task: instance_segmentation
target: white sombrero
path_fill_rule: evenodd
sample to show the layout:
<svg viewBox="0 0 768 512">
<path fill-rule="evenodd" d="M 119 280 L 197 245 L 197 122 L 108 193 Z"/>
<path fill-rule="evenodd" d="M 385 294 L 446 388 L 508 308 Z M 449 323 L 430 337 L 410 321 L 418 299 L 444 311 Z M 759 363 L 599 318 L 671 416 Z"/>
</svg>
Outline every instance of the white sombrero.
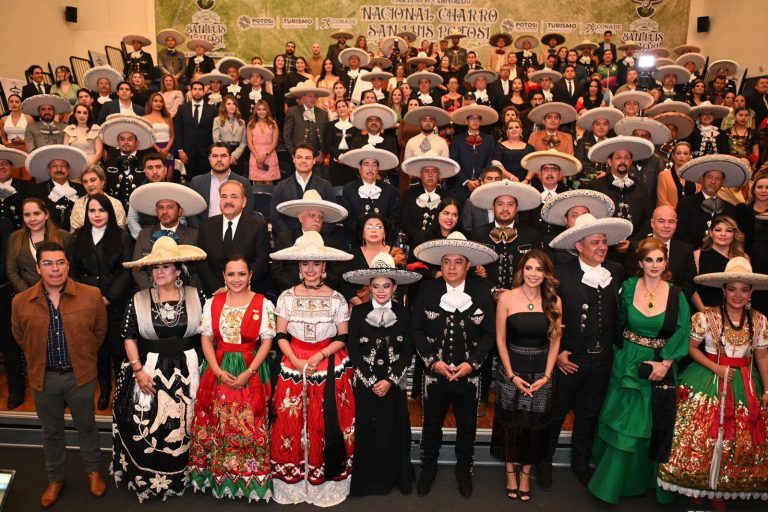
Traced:
<svg viewBox="0 0 768 512">
<path fill-rule="evenodd" d="M 371 145 L 366 145 L 361 148 L 350 150 L 344 153 L 339 157 L 339 161 L 345 165 L 357 169 L 362 161 L 366 159 L 376 159 L 379 165 L 379 171 L 389 170 L 397 167 L 399 163 L 398 157 L 389 151 L 382 149 L 378 149 Z"/>
<path fill-rule="evenodd" d="M 726 77 L 734 76 L 738 69 L 738 63 L 732 60 L 728 59 L 721 59 L 713 62 L 709 64 L 708 69 L 708 76 L 716 76 L 720 69 L 726 69 Z"/>
<path fill-rule="evenodd" d="M 348 261 L 353 259 L 353 255 L 334 248 L 325 246 L 322 236 L 318 232 L 308 231 L 298 238 L 293 246 L 271 253 L 270 258 L 274 260 L 295 261 Z"/>
<path fill-rule="evenodd" d="M 441 108 L 432 106 L 421 106 L 408 111 L 404 117 L 404 121 L 412 124 L 419 125 L 422 117 L 429 116 L 433 117 L 437 126 L 442 126 L 450 123 L 451 121 L 450 114 L 445 110 Z"/>
<path fill-rule="evenodd" d="M 687 102 L 679 101 L 669 99 L 652 106 L 645 111 L 646 116 L 656 116 L 663 113 L 672 112 L 681 113 L 687 115 L 690 113 L 691 107 Z"/>
<path fill-rule="evenodd" d="M 375 66 L 372 70 L 365 74 L 360 76 L 361 81 L 371 82 L 373 79 L 378 78 L 388 80 L 394 76 L 392 73 L 384 71 L 381 67 Z"/>
<path fill-rule="evenodd" d="M 723 272 L 716 272 L 699 275 L 694 277 L 694 283 L 709 287 L 722 288 L 725 284 L 734 282 L 751 284 L 753 290 L 764 290 L 768 289 L 768 275 L 759 273 L 754 273 L 750 261 L 744 257 L 739 256 L 729 260 Z"/>
<path fill-rule="evenodd" d="M 563 75 L 559 72 L 555 70 L 551 69 L 542 69 L 534 72 L 528 75 L 528 79 L 536 84 L 540 84 L 543 78 L 550 78 L 553 83 L 557 82 L 562 79 Z"/>
<path fill-rule="evenodd" d="M 53 144 L 37 148 L 27 155 L 24 165 L 32 176 L 40 181 L 44 181 L 50 178 L 48 167 L 49 163 L 54 160 L 65 160 L 69 165 L 70 179 L 77 179 L 85 169 L 88 164 L 89 158 L 85 152 L 78 148 L 70 145 L 58 144 Z"/>
<path fill-rule="evenodd" d="M 695 183 L 700 183 L 701 178 L 708 172 L 714 170 L 722 172 L 724 176 L 723 187 L 738 187 L 742 186 L 748 182 L 751 176 L 751 170 L 748 164 L 739 158 L 729 155 L 712 154 L 703 156 L 690 160 L 680 168 L 679 173 L 680 177 L 687 181 Z"/>
<path fill-rule="evenodd" d="M 682 66 L 689 62 L 693 63 L 696 70 L 702 69 L 706 61 L 706 57 L 700 53 L 685 53 L 676 59 L 675 63 Z"/>
<path fill-rule="evenodd" d="M 658 58 L 668 58 L 670 54 L 668 49 L 661 47 L 657 47 L 659 48 L 649 49 L 643 53 L 647 55 L 652 55 Z"/>
<path fill-rule="evenodd" d="M 224 57 L 218 61 L 216 68 L 222 73 L 226 73 L 229 68 L 234 67 L 239 70 L 241 67 L 247 65 L 242 59 L 235 57 L 229 56 L 231 57 Z"/>
<path fill-rule="evenodd" d="M 498 74 L 491 70 L 486 70 L 480 69 L 470 71 L 465 77 L 464 81 L 474 86 L 477 79 L 481 77 L 485 77 L 488 84 L 495 82 L 498 78 Z"/>
<path fill-rule="evenodd" d="M 474 104 L 463 106 L 455 110 L 451 115 L 451 119 L 455 125 L 468 125 L 467 117 L 472 116 L 481 116 L 481 125 L 494 125 L 498 120 L 498 112 L 489 106 Z"/>
<path fill-rule="evenodd" d="M 524 211 L 531 210 L 537 207 L 541 204 L 541 193 L 530 185 L 505 179 L 500 181 L 483 184 L 475 189 L 470 196 L 470 201 L 472 205 L 485 210 L 489 210 L 493 208 L 493 204 L 498 197 L 503 196 L 511 196 L 516 198 L 518 211 Z"/>
<path fill-rule="evenodd" d="M 561 124 L 565 124 L 570 123 L 576 120 L 578 116 L 574 107 L 566 103 L 553 101 L 553 102 L 544 103 L 535 107 L 529 112 L 528 117 L 529 120 L 537 124 L 543 124 L 545 117 L 551 113 L 556 113 L 560 115 L 561 119 Z"/>
<path fill-rule="evenodd" d="M 203 47 L 206 52 L 213 50 L 213 44 L 208 41 L 204 39 L 195 38 L 189 40 L 187 43 L 187 48 L 195 52 L 198 47 Z"/>
<path fill-rule="evenodd" d="M 324 222 L 334 224 L 343 220 L 348 217 L 348 211 L 342 206 L 333 202 L 322 199 L 319 193 L 315 190 L 310 189 L 304 192 L 303 197 L 300 199 L 285 201 L 278 204 L 276 208 L 278 212 L 291 217 L 297 218 L 303 212 L 309 210 L 318 210 L 322 212 Z"/>
<path fill-rule="evenodd" d="M 351 40 L 354 36 L 352 32 L 345 30 L 341 29 L 333 32 L 330 36 L 330 37 L 338 40 L 341 36 L 347 40 Z"/>
<path fill-rule="evenodd" d="M 358 130 L 366 130 L 366 122 L 369 117 L 377 117 L 381 119 L 383 124 L 383 130 L 393 128 L 397 123 L 397 114 L 391 108 L 384 105 L 374 103 L 362 105 L 354 109 L 350 119 L 352 123 Z"/>
<path fill-rule="evenodd" d="M 685 84 L 691 79 L 691 73 L 686 68 L 681 65 L 673 64 L 668 65 L 663 65 L 657 68 L 657 70 L 651 74 L 656 80 L 663 81 L 664 77 L 670 74 L 675 75 L 677 84 Z"/>
<path fill-rule="evenodd" d="M 655 145 L 659 145 L 664 144 L 671 139 L 671 131 L 662 123 L 653 119 L 645 117 L 630 117 L 622 119 L 616 123 L 614 130 L 617 135 L 626 136 L 632 136 L 636 130 L 644 130 L 650 133 L 651 137 L 651 142 Z"/>
<path fill-rule="evenodd" d="M 170 28 L 159 31 L 157 35 L 157 42 L 160 44 L 165 45 L 168 37 L 174 38 L 177 46 L 182 44 L 184 42 L 185 38 L 183 34 L 177 30 Z"/>
<path fill-rule="evenodd" d="M 543 165 L 555 165 L 559 167 L 561 172 L 564 177 L 572 176 L 578 174 L 582 169 L 582 165 L 580 161 L 573 156 L 559 151 L 553 148 L 547 150 L 537 151 L 527 154 L 521 161 L 520 166 L 531 172 L 539 173 Z"/>
<path fill-rule="evenodd" d="M 205 260 L 207 256 L 206 252 L 195 246 L 191 245 L 177 244 L 175 240 L 169 236 L 162 236 L 156 240 L 152 246 L 152 250 L 150 254 L 134 261 L 122 263 L 125 268 L 151 267 L 155 265 L 159 265 L 171 263 L 181 263 Z"/>
<path fill-rule="evenodd" d="M 436 239 L 425 242 L 417 246 L 414 250 L 414 256 L 423 261 L 435 265 L 440 265 L 444 256 L 457 254 L 466 257 L 472 266 L 485 265 L 493 262 L 498 259 L 498 254 L 489 247 L 483 244 L 467 240 L 465 236 L 459 231 L 454 231 L 444 239 Z"/>
<path fill-rule="evenodd" d="M 640 45 L 633 43 L 629 42 L 624 44 L 617 47 L 617 50 L 624 51 L 630 50 L 637 51 L 640 49 Z"/>
<path fill-rule="evenodd" d="M 697 53 L 701 52 L 701 48 L 697 46 L 689 44 L 684 44 L 676 47 L 672 50 L 675 54 L 679 55 L 683 55 L 693 53 Z"/>
<path fill-rule="evenodd" d="M 641 110 L 644 110 L 650 107 L 654 102 L 653 96 L 646 92 L 634 90 L 636 91 L 628 90 L 614 95 L 611 102 L 616 108 L 623 109 L 626 103 L 630 101 L 637 101 Z"/>
<path fill-rule="evenodd" d="M 587 110 L 586 108 L 580 112 L 577 121 L 577 125 L 583 129 L 588 131 L 592 131 L 592 126 L 595 121 L 599 119 L 604 119 L 608 121 L 609 125 L 609 129 L 613 129 L 616 123 L 624 118 L 624 113 L 620 110 L 611 106 L 606 106 L 604 107 L 599 107 Z"/>
<path fill-rule="evenodd" d="M 584 213 L 577 218 L 573 227 L 567 229 L 555 237 L 548 245 L 552 248 L 557 249 L 574 250 L 576 247 L 576 243 L 588 236 L 596 234 L 605 234 L 608 246 L 613 246 L 626 239 L 631 235 L 633 228 L 632 223 L 626 219 L 610 217 L 598 219 L 592 213 Z"/>
<path fill-rule="evenodd" d="M 716 105 L 707 100 L 696 106 L 691 108 L 689 115 L 693 120 L 697 120 L 703 113 L 712 113 L 715 119 L 721 119 L 728 115 L 730 109 L 723 105 Z"/>
<path fill-rule="evenodd" d="M 673 124 L 677 129 L 677 140 L 685 139 L 692 133 L 695 128 L 695 123 L 688 115 L 677 112 L 665 112 L 652 117 L 652 119 L 660 122 L 665 125 Z"/>
<path fill-rule="evenodd" d="M 560 193 L 543 204 L 540 215 L 542 220 L 552 225 L 565 226 L 564 218 L 570 209 L 579 206 L 585 207 L 592 216 L 598 219 L 611 217 L 614 213 L 615 209 L 615 205 L 609 196 L 600 192 L 584 189 L 577 189 Z"/>
<path fill-rule="evenodd" d="M 339 62 L 345 66 L 349 67 L 349 59 L 353 56 L 357 56 L 360 60 L 360 68 L 367 66 L 369 64 L 370 58 L 369 54 L 365 51 L 359 48 L 346 48 L 340 52 L 338 58 Z"/>
<path fill-rule="evenodd" d="M 38 116 L 39 114 L 38 110 L 40 106 L 49 105 L 53 107 L 56 114 L 62 114 L 70 111 L 70 103 L 64 98 L 58 95 L 52 94 L 36 94 L 25 99 L 22 104 L 22 112 L 28 115 L 34 116 Z"/>
<path fill-rule="evenodd" d="M 442 77 L 438 74 L 427 71 L 422 71 L 413 73 L 407 77 L 406 81 L 414 90 L 418 89 L 418 84 L 419 80 L 426 78 L 430 81 L 430 87 L 434 87 L 443 83 Z"/>
<path fill-rule="evenodd" d="M 436 64 L 436 59 L 428 56 L 425 52 L 421 51 L 414 57 L 408 58 L 408 65 L 415 65 L 421 63 L 427 64 L 427 66 Z"/>
<path fill-rule="evenodd" d="M 675 63 L 674 60 L 670 58 L 662 57 L 664 58 L 656 58 L 655 61 L 655 66 L 658 68 L 676 64 Z"/>
<path fill-rule="evenodd" d="M 514 44 L 515 47 L 520 50 L 524 50 L 523 44 L 527 41 L 531 44 L 530 48 L 532 49 L 538 46 L 539 42 L 537 38 L 533 36 L 529 35 L 523 35 L 516 40 Z"/>
<path fill-rule="evenodd" d="M 0 146 L 0 160 L 6 160 L 10 162 L 12 167 L 20 167 L 24 166 L 25 161 L 28 155 L 23 151 L 1 145 Z"/>
<path fill-rule="evenodd" d="M 260 75 L 264 81 L 271 81 L 274 77 L 274 73 L 268 69 L 264 67 L 257 65 L 244 65 L 238 69 L 240 76 L 244 79 L 249 79 L 254 72 Z"/>
<path fill-rule="evenodd" d="M 127 45 L 132 45 L 133 41 L 138 41 L 142 47 L 151 46 L 151 40 L 144 36 L 136 34 L 130 34 L 123 37 L 121 41 Z"/>
<path fill-rule="evenodd" d="M 138 149 L 143 150 L 151 148 L 155 141 L 155 135 L 154 130 L 150 124 L 137 116 L 125 115 L 118 114 L 109 116 L 105 122 L 101 125 L 101 137 L 105 144 L 112 147 L 119 147 L 118 140 L 118 134 L 125 132 L 130 132 L 136 136 L 138 143 Z"/>
<path fill-rule="evenodd" d="M 368 285 L 373 278 L 382 277 L 391 279 L 398 285 L 407 285 L 418 281 L 422 277 L 419 273 L 397 268 L 391 255 L 385 252 L 381 252 L 374 257 L 369 268 L 361 269 L 343 273 L 343 279 L 350 283 L 358 285 Z"/>
<path fill-rule="evenodd" d="M 319 97 L 331 96 L 331 91 L 323 87 L 318 87 L 310 80 L 306 80 L 289 89 L 289 92 L 284 96 L 287 98 L 299 98 L 305 95 L 314 93 Z"/>
<path fill-rule="evenodd" d="M 206 201 L 200 194 L 191 188 L 180 184 L 167 182 L 157 182 L 155 183 L 146 183 L 136 188 L 131 194 L 129 200 L 130 206 L 140 213 L 154 217 L 156 214 L 156 204 L 161 200 L 171 200 L 176 202 L 184 211 L 184 216 L 194 216 L 199 214 L 208 209 Z"/>
<path fill-rule="evenodd" d="M 589 48 L 593 50 L 595 50 L 599 48 L 598 44 L 589 40 L 585 39 L 580 43 L 572 48 L 573 50 L 580 51 L 585 48 Z"/>
<path fill-rule="evenodd" d="M 100 79 L 105 78 L 110 81 L 110 92 L 115 92 L 118 83 L 123 81 L 123 76 L 115 69 L 108 65 L 94 67 L 85 72 L 83 76 L 83 82 L 86 88 L 92 91 L 98 91 L 97 84 Z"/>
<path fill-rule="evenodd" d="M 401 167 L 402 171 L 410 176 L 419 178 L 421 170 L 426 167 L 435 167 L 439 169 L 441 179 L 449 178 L 457 175 L 460 170 L 459 164 L 451 158 L 439 156 L 435 154 L 428 153 L 423 155 L 409 158 L 402 162 Z"/>
<path fill-rule="evenodd" d="M 588 153 L 588 157 L 590 161 L 604 163 L 615 151 L 622 150 L 626 150 L 631 153 L 633 161 L 645 160 L 654 154 L 654 144 L 650 141 L 639 137 L 631 136 L 619 136 L 601 141 L 591 147 Z"/>
<path fill-rule="evenodd" d="M 407 41 L 415 41 L 417 36 L 418 35 L 414 32 L 405 30 L 397 33 L 396 36 L 401 38 Z"/>
<path fill-rule="evenodd" d="M 205 85 L 209 85 L 212 81 L 221 81 L 223 86 L 227 86 L 233 83 L 233 81 L 229 75 L 222 73 L 217 68 L 212 71 L 204 74 L 199 77 L 198 80 Z"/>
</svg>

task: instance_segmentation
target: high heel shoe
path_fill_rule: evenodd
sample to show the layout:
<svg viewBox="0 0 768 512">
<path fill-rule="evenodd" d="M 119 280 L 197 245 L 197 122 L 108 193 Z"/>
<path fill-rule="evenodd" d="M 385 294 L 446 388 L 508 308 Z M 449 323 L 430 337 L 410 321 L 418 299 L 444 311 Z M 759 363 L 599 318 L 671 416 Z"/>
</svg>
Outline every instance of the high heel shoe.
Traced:
<svg viewBox="0 0 768 512">
<path fill-rule="evenodd" d="M 515 484 L 516 488 L 514 489 L 507 487 L 506 492 L 507 497 L 512 500 L 517 500 L 519 497 L 519 486 L 518 479 L 519 467 L 515 464 L 512 471 L 506 471 L 507 474 L 512 474 L 515 476 L 513 477 Z"/>
<path fill-rule="evenodd" d="M 522 482 L 522 475 L 526 475 L 529 490 L 525 491 L 519 488 L 519 498 L 521 502 L 525 503 L 531 500 L 530 479 L 530 472 L 525 472 L 521 470 L 520 472 L 520 476 L 518 485 L 521 486 Z"/>
</svg>

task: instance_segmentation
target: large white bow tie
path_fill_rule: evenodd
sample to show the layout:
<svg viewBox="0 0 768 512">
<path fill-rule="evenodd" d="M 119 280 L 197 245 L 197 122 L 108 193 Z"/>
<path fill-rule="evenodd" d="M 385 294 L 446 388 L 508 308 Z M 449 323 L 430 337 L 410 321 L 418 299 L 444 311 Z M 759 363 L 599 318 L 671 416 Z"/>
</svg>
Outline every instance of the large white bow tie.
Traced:
<svg viewBox="0 0 768 512">
<path fill-rule="evenodd" d="M 416 204 L 421 208 L 427 208 L 431 210 L 437 207 L 441 199 L 439 195 L 435 193 L 424 192 L 416 198 Z"/>
<path fill-rule="evenodd" d="M 375 327 L 389 327 L 395 324 L 397 320 L 397 317 L 392 310 L 391 307 L 383 307 L 379 308 L 375 308 L 367 314 L 366 319 L 367 323 Z"/>
<path fill-rule="evenodd" d="M 262 99 L 262 93 L 260 88 L 257 90 L 252 89 L 249 95 L 250 100 L 254 101 L 254 102 L 258 101 Z"/>
<path fill-rule="evenodd" d="M 382 189 L 374 184 L 369 184 L 365 183 L 359 187 L 358 190 L 359 197 L 366 199 L 378 199 Z"/>
<path fill-rule="evenodd" d="M 612 277 L 610 272 L 602 266 L 598 266 L 596 267 L 588 267 L 584 272 L 582 279 L 582 283 L 593 288 L 597 288 L 599 287 L 606 288 L 611 283 Z"/>
<path fill-rule="evenodd" d="M 474 93 L 475 100 L 478 101 L 483 101 L 487 102 L 489 100 L 487 92 L 487 90 L 480 91 L 476 90 Z"/>
<path fill-rule="evenodd" d="M 424 104 L 432 104 L 433 102 L 433 98 L 428 94 L 419 93 L 418 95 L 418 99 Z"/>
<path fill-rule="evenodd" d="M 112 101 L 111 97 L 107 96 L 99 96 L 96 101 L 102 105 L 108 102 Z"/>
<path fill-rule="evenodd" d="M 456 311 L 463 312 L 469 308 L 472 302 L 471 298 L 467 293 L 456 291 L 451 291 L 441 295 L 440 308 L 451 313 Z"/>
<path fill-rule="evenodd" d="M 312 123 L 316 122 L 315 114 L 313 109 L 307 109 L 309 110 L 304 110 L 303 115 L 303 119 L 306 121 L 312 122 Z"/>
<path fill-rule="evenodd" d="M 614 177 L 612 184 L 617 187 L 622 188 L 626 188 L 630 187 L 634 185 L 634 181 L 631 178 L 627 177 Z"/>
<path fill-rule="evenodd" d="M 193 60 L 194 62 L 198 64 L 204 60 L 204 57 L 200 56 L 195 56 Z"/>
<path fill-rule="evenodd" d="M 222 98 L 221 93 L 213 93 L 213 92 L 209 94 L 209 96 L 208 103 L 212 105 L 216 104 L 221 102 Z"/>
<path fill-rule="evenodd" d="M 134 59 L 137 59 L 141 57 L 143 52 L 140 50 L 138 51 L 132 51 L 130 56 Z"/>
<path fill-rule="evenodd" d="M 355 79 L 356 78 L 359 76 L 359 70 L 351 70 L 351 69 L 347 71 L 347 75 L 351 78 Z"/>
<path fill-rule="evenodd" d="M 368 137 L 368 144 L 373 145 L 383 143 L 384 140 L 382 136 L 378 135 L 373 135 L 369 134 Z"/>
<path fill-rule="evenodd" d="M 227 88 L 228 92 L 236 96 L 239 95 L 242 87 L 238 84 L 234 83 L 227 86 Z"/>
<path fill-rule="evenodd" d="M 63 197 L 67 197 L 71 201 L 75 201 L 79 198 L 77 191 L 68 184 L 60 185 L 62 184 L 55 183 L 53 188 L 49 194 L 49 198 L 52 202 L 56 203 Z"/>
</svg>

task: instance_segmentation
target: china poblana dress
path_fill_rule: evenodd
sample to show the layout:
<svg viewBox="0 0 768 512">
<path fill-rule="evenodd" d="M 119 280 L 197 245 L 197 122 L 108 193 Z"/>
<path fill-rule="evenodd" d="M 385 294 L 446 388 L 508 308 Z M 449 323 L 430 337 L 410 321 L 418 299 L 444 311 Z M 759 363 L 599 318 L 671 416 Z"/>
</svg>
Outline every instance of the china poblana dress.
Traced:
<svg viewBox="0 0 768 512">
<path fill-rule="evenodd" d="M 209 486 L 214 497 L 245 497 L 250 500 L 270 499 L 272 495 L 270 458 L 269 453 L 268 403 L 270 394 L 269 361 L 265 360 L 243 389 L 234 389 L 221 383 L 206 364 L 198 391 L 189 462 L 191 482 L 195 491 L 204 491 Z M 250 303 L 240 307 L 226 306 L 227 293 L 220 293 L 205 303 L 200 334 L 214 337 L 216 359 L 221 368 L 237 377 L 250 366 L 263 338 L 272 339 L 275 335 L 275 317 L 273 304 L 262 295 L 256 293 Z"/>
</svg>

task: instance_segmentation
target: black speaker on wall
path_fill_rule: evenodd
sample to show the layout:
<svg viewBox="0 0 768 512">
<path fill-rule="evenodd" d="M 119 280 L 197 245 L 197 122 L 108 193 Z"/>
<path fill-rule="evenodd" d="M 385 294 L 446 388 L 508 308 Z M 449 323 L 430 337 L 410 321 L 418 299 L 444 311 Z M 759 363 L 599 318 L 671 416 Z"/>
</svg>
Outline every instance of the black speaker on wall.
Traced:
<svg viewBox="0 0 768 512">
<path fill-rule="evenodd" d="M 67 6 L 65 8 L 65 20 L 68 22 L 76 23 L 78 19 L 78 11 L 77 7 Z"/>
<path fill-rule="evenodd" d="M 697 33 L 705 33 L 709 31 L 710 27 L 710 20 L 709 16 L 704 16 L 700 17 L 697 17 Z"/>
</svg>

